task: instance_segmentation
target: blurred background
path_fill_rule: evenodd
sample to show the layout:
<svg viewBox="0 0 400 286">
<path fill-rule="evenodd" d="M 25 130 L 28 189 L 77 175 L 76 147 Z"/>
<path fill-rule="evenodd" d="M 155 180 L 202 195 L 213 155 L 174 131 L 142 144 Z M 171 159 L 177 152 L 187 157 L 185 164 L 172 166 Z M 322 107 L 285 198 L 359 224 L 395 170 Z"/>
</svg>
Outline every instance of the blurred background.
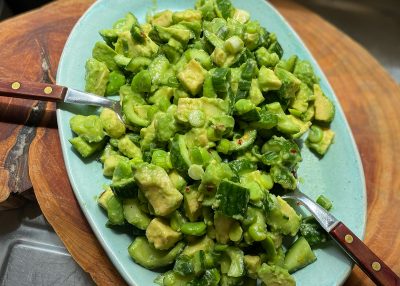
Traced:
<svg viewBox="0 0 400 286">
<path fill-rule="evenodd" d="M 0 286 L 24 285 L 92 285 L 91 279 L 73 260 L 51 227 L 46 221 L 36 203 L 32 200 L 21 209 L 5 211 L 0 211 Z M 383 65 L 396 81 L 400 84 L 400 0 L 293 0 L 305 6 L 330 22 L 362 45 Z M 50 2 L 49 0 L 0 0 L 0 22 L 8 18 L 33 9 Z"/>
<path fill-rule="evenodd" d="M 400 83 L 400 0 L 296 0 L 292 0 L 305 6 L 330 22 L 365 47 L 388 71 L 397 82 Z M 6 18 L 20 13 L 25 12 L 50 2 L 50 0 L 0 0 L 0 21 Z"/>
</svg>

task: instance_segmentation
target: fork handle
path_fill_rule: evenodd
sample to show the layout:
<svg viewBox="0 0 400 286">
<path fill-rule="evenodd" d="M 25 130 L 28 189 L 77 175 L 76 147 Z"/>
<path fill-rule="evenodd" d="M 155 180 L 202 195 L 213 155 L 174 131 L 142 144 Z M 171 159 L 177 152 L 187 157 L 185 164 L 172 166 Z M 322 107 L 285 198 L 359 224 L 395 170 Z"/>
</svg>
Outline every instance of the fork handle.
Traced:
<svg viewBox="0 0 400 286">
<path fill-rule="evenodd" d="M 378 285 L 389 286 L 400 286 L 400 278 L 380 259 L 348 228 L 340 221 L 330 232 L 330 234 L 349 255 L 360 268 Z"/>
<path fill-rule="evenodd" d="M 54 102 L 63 100 L 67 91 L 67 88 L 62 86 L 44 83 L 30 82 L 25 82 L 8 79 L 0 79 L 0 96 L 4 96 L 9 97 L 26 99 L 33 100 L 50 101 Z"/>
</svg>

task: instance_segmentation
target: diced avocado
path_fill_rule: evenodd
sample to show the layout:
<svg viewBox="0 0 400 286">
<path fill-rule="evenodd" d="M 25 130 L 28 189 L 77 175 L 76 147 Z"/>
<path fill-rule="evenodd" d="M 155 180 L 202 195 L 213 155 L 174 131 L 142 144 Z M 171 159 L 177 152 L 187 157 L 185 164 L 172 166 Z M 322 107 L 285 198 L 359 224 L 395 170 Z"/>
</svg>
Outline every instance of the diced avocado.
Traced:
<svg viewBox="0 0 400 286">
<path fill-rule="evenodd" d="M 107 201 L 106 204 L 107 213 L 108 217 L 108 223 L 112 225 L 123 225 L 125 221 L 123 213 L 123 209 L 121 200 L 118 197 L 113 194 Z"/>
<path fill-rule="evenodd" d="M 227 216 L 237 219 L 243 218 L 245 214 L 247 209 L 247 205 L 249 201 L 249 189 L 243 187 L 239 184 L 226 180 L 222 180 L 218 187 L 216 195 L 216 201 L 214 204 L 214 208 L 222 213 Z"/>
<path fill-rule="evenodd" d="M 258 277 L 265 285 L 272 286 L 293 286 L 297 285 L 293 277 L 289 274 L 287 270 L 277 265 L 269 265 L 265 263 L 263 263 L 257 272 Z"/>
<path fill-rule="evenodd" d="M 281 59 L 277 65 L 277 67 L 283 68 L 284 69 L 290 72 L 293 72 L 295 66 L 298 59 L 299 58 L 295 55 L 293 55 L 288 58 L 289 59 L 283 60 Z"/>
<path fill-rule="evenodd" d="M 146 229 L 150 223 L 151 219 L 145 212 L 143 212 L 140 206 L 139 200 L 136 198 L 131 198 L 127 199 L 123 199 L 123 210 L 124 216 L 127 222 L 142 230 L 146 230 Z"/>
<path fill-rule="evenodd" d="M 211 58 L 214 64 L 219 67 L 223 67 L 227 60 L 228 55 L 223 48 L 217 46 L 214 50 L 212 54 L 211 53 Z"/>
<path fill-rule="evenodd" d="M 178 78 L 182 84 L 192 95 L 196 95 L 201 89 L 205 78 L 205 74 L 206 72 L 202 67 L 196 60 L 193 59 L 189 61 L 189 62 L 185 67 L 179 74 L 178 72 Z"/>
<path fill-rule="evenodd" d="M 264 47 L 260 47 L 255 53 L 258 65 L 261 66 L 270 67 L 274 67 L 279 61 L 279 56 L 275 53 L 271 53 Z"/>
<path fill-rule="evenodd" d="M 178 102 L 178 106 L 177 110 L 175 114 L 176 119 L 183 123 L 189 123 L 189 117 L 192 111 L 197 110 L 201 110 L 205 115 L 207 121 L 214 117 L 219 116 L 223 114 L 228 112 L 228 104 L 223 100 L 219 98 L 208 98 L 202 97 L 200 98 L 180 98 Z"/>
<path fill-rule="evenodd" d="M 116 167 L 119 163 L 121 161 L 129 162 L 128 161 L 130 160 L 128 158 L 117 154 L 113 154 L 105 158 L 103 166 L 103 175 L 107 177 L 108 177 L 112 176 Z"/>
<path fill-rule="evenodd" d="M 199 22 L 202 20 L 202 16 L 201 12 L 197 10 L 188 9 L 183 11 L 174 12 L 172 17 L 174 23 L 178 23 L 182 21 L 191 22 Z"/>
<path fill-rule="evenodd" d="M 278 75 L 272 70 L 263 66 L 261 66 L 258 77 L 258 85 L 261 90 L 265 92 L 271 90 L 278 90 L 282 87 L 282 82 Z"/>
<path fill-rule="evenodd" d="M 277 124 L 277 129 L 281 132 L 287 134 L 295 134 L 299 132 L 300 132 L 300 126 L 294 122 L 293 118 L 285 114 L 279 102 L 272 102 L 274 103 L 267 104 L 265 107 L 268 111 L 276 115 L 278 121 Z"/>
<path fill-rule="evenodd" d="M 315 104 L 314 102 L 315 110 L 315 120 L 316 120 L 324 122 L 330 122 L 333 120 L 335 112 L 335 108 L 331 100 L 326 97 L 322 91 L 319 85 L 315 84 L 314 86 Z"/>
<path fill-rule="evenodd" d="M 182 45 L 186 45 L 188 42 L 191 36 L 191 32 L 185 27 L 180 25 L 172 25 L 174 26 L 167 27 L 155 26 L 155 28 L 161 40 L 168 41 L 169 41 L 171 37 L 182 44 Z"/>
<path fill-rule="evenodd" d="M 205 251 L 206 252 L 210 252 L 213 250 L 214 246 L 214 241 L 211 239 L 206 235 L 204 237 L 198 240 L 190 242 L 189 243 L 185 248 L 183 252 L 182 251 L 182 255 L 186 255 L 192 257 L 193 255 L 201 250 Z"/>
<path fill-rule="evenodd" d="M 244 261 L 245 267 L 247 271 L 247 275 L 250 277 L 254 279 L 257 279 L 257 272 L 258 270 L 261 266 L 261 259 L 259 256 L 253 255 L 245 255 L 244 257 Z"/>
<path fill-rule="evenodd" d="M 312 123 L 310 121 L 306 122 L 303 121 L 292 115 L 287 115 L 288 120 L 289 120 L 293 123 L 298 126 L 299 130 L 299 132 L 292 134 L 292 138 L 296 139 L 301 137 L 303 134 L 307 132 L 310 127 Z"/>
<path fill-rule="evenodd" d="M 235 221 L 235 220 L 221 213 L 217 212 L 214 217 L 214 223 L 216 234 L 216 239 L 218 243 L 226 244 L 230 241 L 229 234 L 230 230 Z"/>
<path fill-rule="evenodd" d="M 297 60 L 294 69 L 293 74 L 304 83 L 308 85 L 308 87 L 312 88 L 314 84 L 318 83 L 318 79 L 314 73 L 313 69 L 311 65 L 308 61 L 302 60 Z"/>
<path fill-rule="evenodd" d="M 223 179 L 227 179 L 229 180 L 234 175 L 233 172 L 227 163 L 220 163 L 215 161 L 211 161 L 209 165 L 208 165 L 202 178 L 202 182 L 199 188 L 201 190 L 204 188 L 210 191 L 214 189 L 216 191 L 220 183 Z"/>
<path fill-rule="evenodd" d="M 333 141 L 335 134 L 331 129 L 325 128 L 321 128 L 315 125 L 312 126 L 312 132 L 310 129 L 310 133 L 306 141 L 306 144 L 309 148 L 317 153 L 322 156 L 326 153 L 329 147 L 333 142 Z M 314 133 L 317 132 L 322 133 L 322 137 L 318 141 L 311 137 L 313 133 Z"/>
<path fill-rule="evenodd" d="M 118 53 L 131 58 L 140 56 L 150 58 L 154 56 L 158 51 L 159 48 L 157 44 L 152 41 L 146 34 L 142 43 L 133 40 L 132 36 L 130 31 L 126 31 L 119 33 L 118 39 L 115 45 L 115 51 Z"/>
<path fill-rule="evenodd" d="M 194 278 L 190 275 L 181 275 L 174 271 L 169 271 L 161 275 L 161 278 L 160 285 L 167 286 L 187 286 Z M 157 283 L 156 280 L 155 283 Z"/>
<path fill-rule="evenodd" d="M 92 52 L 92 57 L 97 60 L 106 64 L 108 69 L 112 71 L 114 70 L 118 70 L 118 66 L 114 60 L 114 58 L 117 54 L 112 48 L 105 43 L 103 42 L 96 42 Z"/>
<path fill-rule="evenodd" d="M 103 127 L 105 131 L 110 137 L 119 139 L 123 134 L 124 136 L 126 129 L 124 124 L 113 110 L 106 108 L 104 108 L 101 113 L 100 115 L 100 119 Z"/>
<path fill-rule="evenodd" d="M 158 218 L 154 218 L 147 227 L 146 232 L 146 236 L 149 242 L 153 244 L 156 249 L 163 250 L 169 249 L 175 245 L 181 238 L 181 234 L 173 230 L 168 224 L 165 220 Z"/>
<path fill-rule="evenodd" d="M 302 114 L 306 112 L 308 108 L 310 99 L 314 96 L 311 90 L 308 86 L 303 83 L 301 83 L 300 88 L 296 94 L 295 99 L 291 102 L 290 106 L 291 108 L 296 110 L 299 114 Z"/>
<path fill-rule="evenodd" d="M 240 277 L 244 275 L 245 274 L 244 255 L 243 251 L 237 247 L 231 246 L 229 246 L 224 252 L 224 253 L 229 259 L 229 268 L 227 274 L 228 277 Z"/>
<path fill-rule="evenodd" d="M 303 237 L 299 237 L 286 253 L 284 263 L 284 267 L 289 271 L 287 272 L 292 273 L 312 263 L 317 259 L 306 239 Z"/>
<path fill-rule="evenodd" d="M 184 54 L 185 58 L 188 62 L 193 59 L 194 59 L 199 62 L 202 66 L 204 68 L 207 70 L 208 70 L 212 68 L 212 62 L 210 56 L 204 50 L 200 49 L 188 49 Z"/>
<path fill-rule="evenodd" d="M 92 155 L 103 148 L 105 144 L 105 141 L 95 142 L 90 143 L 88 142 L 83 138 L 79 136 L 69 139 L 69 141 L 71 144 L 78 152 L 83 158 L 86 158 Z"/>
<path fill-rule="evenodd" d="M 85 67 L 86 71 L 85 80 L 85 91 L 99 95 L 104 96 L 106 89 L 109 76 L 109 71 L 105 63 L 99 61 L 93 58 L 87 60 Z"/>
<path fill-rule="evenodd" d="M 140 135 L 142 139 L 140 142 L 140 146 L 142 150 L 149 150 L 151 144 L 156 138 L 155 121 L 153 120 L 151 124 L 147 127 L 140 130 Z"/>
<path fill-rule="evenodd" d="M 175 247 L 170 250 L 157 250 L 149 243 L 145 237 L 137 237 L 128 248 L 128 251 L 133 260 L 137 263 L 149 269 L 154 269 L 166 266 L 172 264 L 177 256 L 181 253 L 185 245 L 183 242 L 177 243 Z"/>
<path fill-rule="evenodd" d="M 267 212 L 267 223 L 271 226 L 273 230 L 280 232 L 285 235 L 289 235 L 294 236 L 298 232 L 301 222 L 301 218 L 289 204 L 279 196 L 277 197 L 270 195 L 270 199 L 273 201 L 270 205 L 270 209 Z"/>
<path fill-rule="evenodd" d="M 186 216 L 188 217 L 191 222 L 193 222 L 197 220 L 201 214 L 202 209 L 202 205 L 200 201 L 199 200 L 201 194 L 192 186 L 190 187 L 184 191 L 183 195 L 184 199 L 184 208 Z"/>
<path fill-rule="evenodd" d="M 171 25 L 173 21 L 172 18 L 173 12 L 169 10 L 165 10 L 154 15 L 151 20 L 151 24 L 154 25 L 162 26 L 163 27 L 167 27 Z"/>
<path fill-rule="evenodd" d="M 70 127 L 72 131 L 90 143 L 103 141 L 105 135 L 101 119 L 96 115 L 82 116 L 84 115 L 74 115 L 70 120 Z"/>
<path fill-rule="evenodd" d="M 173 170 L 173 171 L 169 173 L 169 177 L 171 181 L 175 188 L 182 192 L 186 186 L 187 183 L 183 177 L 179 175 L 177 171 L 175 170 Z"/>
<path fill-rule="evenodd" d="M 125 69 L 128 71 L 135 73 L 135 74 L 143 70 L 147 69 L 150 64 L 151 64 L 152 60 L 148 58 L 144 57 L 134 57 L 126 64 Z"/>
<path fill-rule="evenodd" d="M 251 83 L 251 87 L 250 87 L 248 99 L 254 104 L 257 106 L 265 100 L 264 96 L 263 96 L 258 84 L 258 80 L 256 79 L 252 79 Z"/>
<path fill-rule="evenodd" d="M 171 104 L 171 99 L 174 94 L 174 89 L 170 87 L 162 87 L 156 91 L 150 98 L 149 96 L 148 102 L 153 104 L 157 106 L 161 111 L 165 112 Z"/>
<path fill-rule="evenodd" d="M 138 166 L 134 175 L 135 180 L 153 208 L 156 215 L 165 216 L 171 213 L 179 207 L 183 198 L 182 194 L 174 187 L 165 170 L 160 167 L 147 163 L 143 163 Z"/>
<path fill-rule="evenodd" d="M 129 138 L 128 136 L 125 136 L 119 140 L 118 143 L 118 148 L 120 152 L 129 158 L 142 158 L 142 153 L 139 147 L 134 144 Z"/>
<path fill-rule="evenodd" d="M 282 99 L 286 100 L 290 100 L 294 98 L 296 93 L 300 87 L 301 81 L 291 73 L 288 71 L 284 69 L 277 67 L 276 67 L 274 71 L 276 76 L 279 78 L 282 83 L 282 85 L 278 91 L 279 97 Z"/>
</svg>

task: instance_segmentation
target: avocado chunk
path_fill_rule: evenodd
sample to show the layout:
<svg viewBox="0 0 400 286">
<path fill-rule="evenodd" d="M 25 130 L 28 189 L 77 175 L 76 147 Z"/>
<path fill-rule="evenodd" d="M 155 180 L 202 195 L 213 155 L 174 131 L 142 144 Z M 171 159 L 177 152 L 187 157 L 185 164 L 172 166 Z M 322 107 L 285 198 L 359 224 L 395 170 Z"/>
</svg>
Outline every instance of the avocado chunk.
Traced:
<svg viewBox="0 0 400 286">
<path fill-rule="evenodd" d="M 113 110 L 106 108 L 104 108 L 101 113 L 100 115 L 100 119 L 103 127 L 105 131 L 110 137 L 119 139 L 123 134 L 124 136 L 126 129 L 124 124 Z"/>
<path fill-rule="evenodd" d="M 124 136 L 122 139 L 118 140 L 118 148 L 120 152 L 129 158 L 137 158 L 141 159 L 142 157 L 142 153 L 139 147 L 134 144 L 129 138 L 128 136 Z"/>
<path fill-rule="evenodd" d="M 192 59 L 177 76 L 179 80 L 184 87 L 186 89 L 193 95 L 195 95 L 199 93 L 202 87 L 205 77 L 206 71 L 202 68 L 201 64 L 194 59 Z"/>
<path fill-rule="evenodd" d="M 315 84 L 314 86 L 315 104 L 314 102 L 315 110 L 315 120 L 328 123 L 332 121 L 334 117 L 335 112 L 335 108 L 332 102 L 322 91 L 319 85 Z"/>
<path fill-rule="evenodd" d="M 182 194 L 175 188 L 164 169 L 152 164 L 144 163 L 139 165 L 134 174 L 134 177 L 140 189 L 144 194 L 153 208 L 156 215 L 165 216 L 171 213 L 179 207 L 183 198 Z"/>
<path fill-rule="evenodd" d="M 201 214 L 202 206 L 200 200 L 199 202 L 200 196 L 201 194 L 195 188 L 191 187 L 188 187 L 190 188 L 183 193 L 184 199 L 184 208 L 186 216 L 188 217 L 191 222 L 193 222 L 197 220 Z"/>
<path fill-rule="evenodd" d="M 156 249 L 163 250 L 169 249 L 175 245 L 181 238 L 181 233 L 175 231 L 170 227 L 166 221 L 160 218 L 154 218 L 147 227 L 146 232 L 146 236 L 149 242 L 153 244 Z"/>
<path fill-rule="evenodd" d="M 258 270 L 261 266 L 261 260 L 260 256 L 252 255 L 245 255 L 244 257 L 244 261 L 245 267 L 247 271 L 247 275 L 252 278 L 255 279 L 257 279 L 257 272 Z"/>
<path fill-rule="evenodd" d="M 114 171 L 117 166 L 121 161 L 128 162 L 129 159 L 127 157 L 117 154 L 111 154 L 105 158 L 103 165 L 103 175 L 107 177 L 109 177 L 113 175 Z"/>
<path fill-rule="evenodd" d="M 128 248 L 129 254 L 135 262 L 149 269 L 154 269 L 163 267 L 172 264 L 175 260 L 175 259 L 182 251 L 185 246 L 186 245 L 182 242 L 177 243 L 175 247 L 170 250 L 159 250 L 154 248 L 148 241 L 145 237 L 137 237 Z"/>
<path fill-rule="evenodd" d="M 105 43 L 103 42 L 96 42 L 96 43 L 93 49 L 92 54 L 93 58 L 97 60 L 106 64 L 108 69 L 112 71 L 118 69 L 118 67 L 115 61 L 114 62 L 114 58 L 117 54 L 112 48 Z"/>
<path fill-rule="evenodd" d="M 87 60 L 85 67 L 86 71 L 85 78 L 85 91 L 98 95 L 103 96 L 105 95 L 107 84 L 109 77 L 109 71 L 106 64 L 97 60 L 93 58 Z"/>
<path fill-rule="evenodd" d="M 88 143 L 99 142 L 103 140 L 105 136 L 105 134 L 103 130 L 103 126 L 99 116 L 95 115 L 84 116 L 82 115 L 74 115 L 70 120 L 70 127 L 74 133 L 75 133 L 87 141 Z"/>
<path fill-rule="evenodd" d="M 178 101 L 178 106 L 177 110 L 175 114 L 175 118 L 179 121 L 183 123 L 189 123 L 189 118 L 192 112 L 200 110 L 205 114 L 206 120 L 210 120 L 215 117 L 220 116 L 224 113 L 228 113 L 228 106 L 227 102 L 219 98 L 207 98 L 204 97 L 200 98 L 180 98 Z"/>
<path fill-rule="evenodd" d="M 314 151 L 318 154 L 322 156 L 326 153 L 328 149 L 333 142 L 335 135 L 333 131 L 328 128 L 323 128 L 316 126 L 318 125 L 313 125 L 311 128 L 310 132 L 308 138 L 307 136 L 306 144 L 310 149 Z"/>
<path fill-rule="evenodd" d="M 217 212 L 214 217 L 214 223 L 216 234 L 216 238 L 217 242 L 224 244 L 226 244 L 230 241 L 229 234 L 230 230 L 233 225 L 235 221 L 235 220 L 221 213 Z"/>
<path fill-rule="evenodd" d="M 280 196 L 276 197 L 270 193 L 269 199 L 270 197 L 271 201 L 267 215 L 267 224 L 271 226 L 273 230 L 281 233 L 285 235 L 289 235 L 294 236 L 298 232 L 301 222 L 301 218 L 289 204 L 284 200 Z"/>
<path fill-rule="evenodd" d="M 154 25 L 162 26 L 163 27 L 167 27 L 171 25 L 173 21 L 172 18 L 173 12 L 169 10 L 165 10 L 154 15 L 151 20 L 151 24 Z"/>
<path fill-rule="evenodd" d="M 195 241 L 189 242 L 189 244 L 187 245 L 182 253 L 182 255 L 186 255 L 192 257 L 196 253 L 200 251 L 211 252 L 214 248 L 214 241 L 211 239 L 206 235 L 204 237 Z"/>
<path fill-rule="evenodd" d="M 98 142 L 89 143 L 83 138 L 79 136 L 69 139 L 70 143 L 83 158 L 86 158 L 92 155 L 103 148 L 105 144 L 105 142 L 104 141 Z"/>
<path fill-rule="evenodd" d="M 290 274 L 312 263 L 317 259 L 308 242 L 304 237 L 299 237 L 286 253 L 284 261 L 284 268 L 286 268 Z"/>
<path fill-rule="evenodd" d="M 287 270 L 277 265 L 269 265 L 265 263 L 263 263 L 257 272 L 257 274 L 259 278 L 265 285 L 272 286 L 294 286 L 297 284 L 296 283 L 293 277 L 289 274 Z"/>
</svg>

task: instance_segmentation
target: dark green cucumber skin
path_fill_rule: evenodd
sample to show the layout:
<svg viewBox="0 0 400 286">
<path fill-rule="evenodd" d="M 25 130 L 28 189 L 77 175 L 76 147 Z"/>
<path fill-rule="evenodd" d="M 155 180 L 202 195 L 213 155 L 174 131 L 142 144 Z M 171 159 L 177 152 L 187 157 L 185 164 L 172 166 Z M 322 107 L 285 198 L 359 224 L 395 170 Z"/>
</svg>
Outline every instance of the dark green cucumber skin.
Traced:
<svg viewBox="0 0 400 286">
<path fill-rule="evenodd" d="M 184 139 L 184 135 L 178 134 L 172 139 L 171 143 L 170 152 L 170 156 L 171 162 L 173 166 L 178 172 L 178 173 L 186 179 L 188 178 L 188 170 L 190 166 L 183 157 L 181 148 L 183 148 L 187 146 L 182 146 Z"/>
<path fill-rule="evenodd" d="M 240 216 L 244 216 L 247 210 L 247 206 L 249 199 L 249 192 L 247 188 L 245 188 L 238 184 L 227 180 L 223 180 L 220 184 L 217 191 L 216 198 L 219 203 L 218 210 L 222 213 L 229 217 Z"/>
</svg>

